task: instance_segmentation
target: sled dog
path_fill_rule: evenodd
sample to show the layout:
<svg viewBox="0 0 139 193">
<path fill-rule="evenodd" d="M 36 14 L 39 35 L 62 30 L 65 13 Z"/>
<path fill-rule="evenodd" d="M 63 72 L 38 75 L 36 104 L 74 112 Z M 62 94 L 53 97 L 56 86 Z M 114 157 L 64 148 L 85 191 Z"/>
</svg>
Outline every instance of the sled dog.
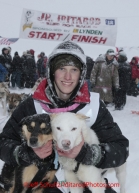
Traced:
<svg viewBox="0 0 139 193">
<path fill-rule="evenodd" d="M 55 155 L 54 150 L 51 155 L 44 159 L 40 159 L 34 152 L 35 151 L 30 151 L 33 153 L 31 153 L 34 158 L 32 164 L 27 167 L 19 166 L 15 168 L 12 167 L 6 164 L 3 165 L 1 176 L 1 182 L 4 186 L 4 188 L 2 189 L 2 186 L 0 192 L 3 190 L 3 192 L 5 193 L 10 192 L 8 193 L 19 192 L 26 192 L 28 188 L 32 187 L 31 193 L 44 193 L 48 191 L 46 187 L 42 186 L 42 184 L 48 183 L 52 182 L 53 179 L 56 171 L 54 168 L 54 164 L 53 163 Z M 30 147 L 33 148 L 40 148 L 44 145 L 50 140 L 52 139 L 52 133 L 50 125 L 50 119 L 49 115 L 45 114 L 36 114 L 36 115 L 25 117 L 21 122 L 22 128 L 21 137 L 22 141 Z M 43 169 L 45 172 L 41 178 L 39 174 L 39 179 L 33 182 L 37 184 L 33 184 L 32 180 L 40 169 Z M 48 166 L 48 165 L 49 163 L 49 168 L 44 168 Z M 5 187 L 5 192 L 4 190 Z"/>
<path fill-rule="evenodd" d="M 84 115 L 67 112 L 65 113 L 50 114 L 51 123 L 53 138 L 55 144 L 58 148 L 59 150 L 64 152 L 65 151 L 69 152 L 69 155 L 73 147 L 77 146 L 81 141 L 83 136 L 85 142 L 90 145 L 95 144 L 99 145 L 99 141 L 97 136 L 94 131 L 87 126 L 85 119 L 87 119 L 88 118 Z M 102 170 L 92 165 L 84 165 L 80 163 L 80 164 L 76 173 L 74 172 L 77 167 L 77 163 L 75 159 L 71 159 L 66 157 L 60 156 L 59 157 L 59 162 L 64 169 L 65 173 L 65 177 L 67 182 L 75 184 L 88 183 L 88 187 L 93 193 L 104 193 L 105 191 L 105 187 L 94 187 L 90 185 L 89 184 L 95 184 L 97 183 L 102 184 L 106 184 L 102 176 Z M 115 168 L 116 174 L 120 185 L 120 189 L 121 193 L 125 193 L 124 187 L 125 185 L 125 164 L 122 165 L 122 166 Z M 82 193 L 83 191 L 83 186 L 78 187 L 80 186 L 72 187 L 70 185 L 70 192 L 73 193 Z"/>
<path fill-rule="evenodd" d="M 22 101 L 26 99 L 29 95 L 24 93 L 19 94 L 17 93 L 8 93 L 7 97 L 7 101 L 8 111 L 9 115 L 11 115 L 15 109 Z"/>
<path fill-rule="evenodd" d="M 3 109 L 3 115 L 5 116 L 7 111 L 6 104 L 7 106 L 6 102 L 6 99 L 9 92 L 10 94 L 9 88 L 8 90 L 8 86 L 9 82 L 4 82 L 0 83 L 0 101 L 2 105 Z"/>
</svg>

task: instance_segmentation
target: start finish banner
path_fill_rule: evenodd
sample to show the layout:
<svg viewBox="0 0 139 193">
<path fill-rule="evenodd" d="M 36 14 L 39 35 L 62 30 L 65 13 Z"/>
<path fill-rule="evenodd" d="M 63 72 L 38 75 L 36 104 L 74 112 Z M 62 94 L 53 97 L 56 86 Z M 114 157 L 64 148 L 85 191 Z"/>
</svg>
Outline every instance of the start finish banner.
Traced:
<svg viewBox="0 0 139 193">
<path fill-rule="evenodd" d="M 90 16 L 91 17 L 80 16 L 64 15 L 38 11 L 33 10 L 23 9 L 22 17 L 21 19 L 20 34 L 19 38 L 32 39 L 44 40 L 57 41 L 63 41 L 70 40 L 77 43 L 82 43 L 93 44 L 102 45 L 115 46 L 117 33 L 117 19 L 115 18 L 106 18 Z"/>
</svg>

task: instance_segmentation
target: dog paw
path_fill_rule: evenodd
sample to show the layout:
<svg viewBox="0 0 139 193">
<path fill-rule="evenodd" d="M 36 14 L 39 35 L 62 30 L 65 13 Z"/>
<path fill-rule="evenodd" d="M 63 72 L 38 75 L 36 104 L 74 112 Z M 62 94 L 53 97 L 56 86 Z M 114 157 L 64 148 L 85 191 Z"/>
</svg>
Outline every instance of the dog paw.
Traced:
<svg viewBox="0 0 139 193">
<path fill-rule="evenodd" d="M 54 170 L 50 171 L 46 174 L 45 179 L 49 181 L 47 182 L 51 183 L 53 180 L 56 172 L 57 171 Z"/>
</svg>

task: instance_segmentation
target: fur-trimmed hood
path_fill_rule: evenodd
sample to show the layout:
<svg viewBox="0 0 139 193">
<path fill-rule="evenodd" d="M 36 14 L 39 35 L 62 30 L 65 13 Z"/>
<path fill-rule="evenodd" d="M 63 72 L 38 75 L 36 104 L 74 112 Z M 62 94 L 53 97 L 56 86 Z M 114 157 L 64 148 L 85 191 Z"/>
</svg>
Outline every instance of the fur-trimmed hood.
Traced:
<svg viewBox="0 0 139 193">
<path fill-rule="evenodd" d="M 79 83 L 75 89 L 69 100 L 66 102 L 69 102 L 73 100 L 76 96 L 78 92 L 81 88 L 83 86 L 86 75 L 87 66 L 86 65 L 86 57 L 84 53 L 84 52 L 80 46 L 75 43 L 71 41 L 66 41 L 61 43 L 53 50 L 53 51 L 49 56 L 48 58 L 47 65 L 46 75 L 48 83 L 48 87 L 46 89 L 46 94 L 53 103 L 57 106 L 57 103 L 62 105 L 62 102 L 57 95 L 55 90 L 54 88 L 53 81 L 51 75 L 50 69 L 51 67 L 51 63 L 52 59 L 53 59 L 57 56 L 64 54 L 68 54 L 73 56 L 77 58 L 82 64 L 82 70 L 80 78 Z"/>
<path fill-rule="evenodd" d="M 38 86 L 33 95 L 33 99 L 37 100 L 43 103 L 53 106 L 56 106 L 51 102 L 53 102 L 51 98 L 50 99 L 48 95 L 46 95 L 45 87 L 46 89 L 48 85 L 47 79 L 43 79 Z M 76 96 L 72 102 L 75 103 L 77 103 L 86 104 L 90 102 L 90 93 L 88 91 L 88 86 L 86 82 L 85 82 L 81 88 L 76 95 Z M 59 106 L 59 103 L 56 105 Z"/>
</svg>

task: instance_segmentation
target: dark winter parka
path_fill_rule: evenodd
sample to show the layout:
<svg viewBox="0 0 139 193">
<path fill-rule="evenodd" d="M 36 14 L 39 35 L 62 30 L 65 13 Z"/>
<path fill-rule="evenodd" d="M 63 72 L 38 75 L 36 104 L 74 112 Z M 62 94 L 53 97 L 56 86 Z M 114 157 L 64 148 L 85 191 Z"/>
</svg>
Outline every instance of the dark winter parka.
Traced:
<svg viewBox="0 0 139 193">
<path fill-rule="evenodd" d="M 90 79 L 92 68 L 93 70 L 94 63 L 93 59 L 91 57 L 87 56 L 86 59 L 87 70 L 86 75 L 86 79 Z"/>
<path fill-rule="evenodd" d="M 22 143 L 20 136 L 21 128 L 18 126 L 22 118 L 39 113 L 45 112 L 47 113 L 56 111 L 60 111 L 62 112 L 67 111 L 76 113 L 87 107 L 91 108 L 93 112 L 95 112 L 96 117 L 94 120 L 95 115 L 91 118 L 94 119 L 93 123 L 90 127 L 95 131 L 98 137 L 100 142 L 104 149 L 105 153 L 101 160 L 97 166 L 99 168 L 110 168 L 119 166 L 123 164 L 126 160 L 128 156 L 128 151 L 129 141 L 123 136 L 121 131 L 117 124 L 113 120 L 111 115 L 101 100 L 99 101 L 98 93 L 89 93 L 87 84 L 84 83 L 85 75 L 86 63 L 86 58 L 80 47 L 76 46 L 76 44 L 68 42 L 65 42 L 60 44 L 54 52 L 49 57 L 47 65 L 48 69 L 47 80 L 45 79 L 40 83 L 35 93 L 20 104 L 13 113 L 11 117 L 8 121 L 0 135 L 0 158 L 7 163 L 13 165 L 15 164 L 15 159 L 13 155 L 13 152 L 16 146 Z M 63 101 L 59 99 L 55 91 L 51 77 L 50 71 L 51 61 L 55 56 L 62 54 L 71 54 L 78 58 L 83 64 L 80 81 L 70 98 L 67 102 L 63 102 Z M 81 157 L 83 157 L 85 153 L 80 152 Z M 97 102 L 99 107 L 96 107 L 95 99 Z M 94 96 L 94 100 L 91 100 L 91 96 Z M 79 163 L 81 160 L 77 155 Z M 71 108 L 73 104 L 75 105 L 74 108 Z M 88 147 L 91 152 L 91 148 L 89 145 Z M 88 193 L 88 191 L 84 192 Z"/>
<path fill-rule="evenodd" d="M 25 67 L 25 71 L 26 75 L 35 74 L 36 70 L 36 66 L 34 58 L 31 54 L 27 54 L 26 57 Z"/>
<path fill-rule="evenodd" d="M 96 133 L 98 135 L 100 142 L 101 143 L 105 144 L 109 144 L 109 149 L 105 154 L 103 161 L 98 167 L 103 168 L 108 168 L 115 167 L 119 166 L 125 162 L 127 157 L 128 157 L 128 141 L 122 134 L 117 124 L 114 122 L 112 117 L 102 101 L 100 101 L 100 104 L 97 118 L 95 122 L 91 127 Z M 14 165 L 13 161 L 14 159 L 12 153 L 16 146 L 21 144 L 21 140 L 20 136 L 21 128 L 19 127 L 19 123 L 24 117 L 36 114 L 36 110 L 34 104 L 34 99 L 37 100 L 42 101 L 50 105 L 52 105 L 48 98 L 46 96 L 44 89 L 45 88 L 47 84 L 46 80 L 44 80 L 39 86 L 35 93 L 33 97 L 34 98 L 30 97 L 19 105 L 12 115 L 11 117 L 5 126 L 2 133 L 0 135 L 0 158 L 4 161 L 9 164 L 13 164 Z M 89 101 L 89 93 L 85 93 L 87 92 L 87 85 L 83 85 L 82 92 L 86 94 L 87 98 L 87 100 L 86 100 L 81 97 L 77 96 L 74 101 L 81 103 L 80 104 L 77 109 L 74 110 L 75 113 L 85 106 Z M 115 160 L 115 162 L 112 161 Z M 40 92 L 37 91 L 39 90 Z"/>
<path fill-rule="evenodd" d="M 7 74 L 8 74 L 8 73 L 5 67 L 0 63 L 0 82 L 4 82 Z"/>
<path fill-rule="evenodd" d="M 22 72 L 23 68 L 22 69 L 21 59 L 19 55 L 15 55 L 13 58 L 13 59 L 11 67 L 11 72 Z"/>
<path fill-rule="evenodd" d="M 127 62 L 127 58 L 126 57 L 122 57 L 118 59 L 119 67 L 118 66 L 119 81 L 119 87 L 123 90 L 127 91 L 128 90 L 130 86 L 131 74 L 131 68 L 129 62 Z"/>
<path fill-rule="evenodd" d="M 25 70 L 26 60 L 26 55 L 22 55 L 24 56 L 21 56 L 21 63 L 23 71 L 24 74 Z"/>
<path fill-rule="evenodd" d="M 4 52 L 6 48 L 3 48 L 2 50 L 2 54 L 0 56 L 0 62 L 5 68 L 6 66 L 6 68 L 10 73 L 11 64 L 12 60 L 11 62 L 11 56 L 9 54 L 5 54 Z"/>
<path fill-rule="evenodd" d="M 45 58 L 47 57 L 41 55 L 37 62 L 37 68 L 39 77 L 45 77 L 46 71 L 46 66 L 44 62 L 45 62 Z"/>
</svg>

